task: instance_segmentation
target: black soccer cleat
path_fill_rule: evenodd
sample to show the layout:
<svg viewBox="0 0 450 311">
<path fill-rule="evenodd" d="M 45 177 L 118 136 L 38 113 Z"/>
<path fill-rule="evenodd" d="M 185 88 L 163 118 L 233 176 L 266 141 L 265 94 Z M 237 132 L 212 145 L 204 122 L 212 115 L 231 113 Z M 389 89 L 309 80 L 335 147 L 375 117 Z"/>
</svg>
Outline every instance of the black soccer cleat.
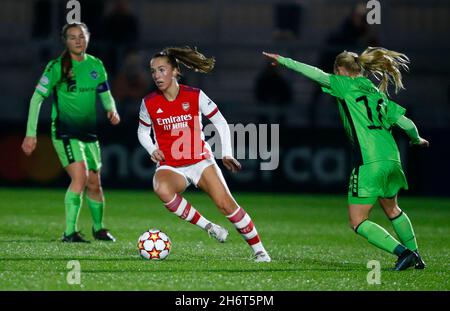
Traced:
<svg viewBox="0 0 450 311">
<path fill-rule="evenodd" d="M 62 242 L 71 243 L 90 243 L 90 241 L 86 240 L 82 235 L 80 231 L 76 232 L 71 233 L 73 234 L 67 235 L 64 233 L 62 238 Z"/>
<path fill-rule="evenodd" d="M 397 262 L 396 262 L 394 270 L 397 271 L 401 271 L 413 266 L 415 266 L 416 263 L 418 258 L 417 254 L 408 249 L 406 249 L 398 258 Z"/>
<path fill-rule="evenodd" d="M 97 231 L 94 230 L 94 227 L 92 230 L 95 240 L 106 241 L 110 241 L 115 242 L 116 240 L 109 231 L 109 230 L 104 228 Z"/>
<path fill-rule="evenodd" d="M 415 269 L 417 269 L 421 270 L 425 268 L 426 266 L 425 262 L 423 260 L 417 250 L 415 253 L 417 256 L 415 267 Z"/>
</svg>

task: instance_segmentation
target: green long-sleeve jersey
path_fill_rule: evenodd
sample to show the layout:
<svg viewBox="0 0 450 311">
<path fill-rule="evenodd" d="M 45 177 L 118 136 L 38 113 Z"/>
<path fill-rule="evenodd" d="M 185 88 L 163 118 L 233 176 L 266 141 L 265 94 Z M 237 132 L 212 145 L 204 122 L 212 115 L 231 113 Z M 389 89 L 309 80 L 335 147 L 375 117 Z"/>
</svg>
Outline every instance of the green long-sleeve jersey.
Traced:
<svg viewBox="0 0 450 311">
<path fill-rule="evenodd" d="M 52 135 L 56 138 L 75 138 L 85 141 L 93 141 L 97 140 L 96 120 L 96 96 L 98 93 L 107 112 L 115 110 L 115 104 L 110 92 L 107 80 L 107 74 L 102 62 L 98 58 L 85 54 L 84 59 L 80 61 L 72 60 L 72 71 L 71 78 L 67 81 L 63 81 L 62 76 L 61 56 L 49 62 L 36 87 L 35 92 L 31 101 L 27 127 L 27 136 L 36 136 L 36 130 L 39 111 L 43 98 L 53 95 L 52 106 Z"/>
<path fill-rule="evenodd" d="M 409 119 L 404 118 L 405 109 L 390 99 L 373 84 L 368 78 L 360 76 L 356 77 L 350 77 L 325 73 L 317 68 L 280 56 L 277 61 L 292 70 L 296 71 L 317 82 L 321 85 L 323 92 L 327 93 L 335 97 L 339 105 L 340 116 L 347 134 L 351 142 L 355 161 L 355 166 L 382 160 L 387 160 L 400 161 L 399 150 L 391 132 L 392 125 L 397 124 L 401 118 L 405 124 Z M 413 141 L 417 141 L 418 136 L 417 131 L 409 131 L 408 134 Z"/>
</svg>

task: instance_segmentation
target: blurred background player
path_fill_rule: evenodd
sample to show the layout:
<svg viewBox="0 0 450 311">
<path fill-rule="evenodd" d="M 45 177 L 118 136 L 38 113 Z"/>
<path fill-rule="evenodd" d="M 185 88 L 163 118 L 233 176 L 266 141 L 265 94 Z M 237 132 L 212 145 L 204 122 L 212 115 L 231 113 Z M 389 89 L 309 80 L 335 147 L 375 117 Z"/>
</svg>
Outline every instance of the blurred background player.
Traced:
<svg viewBox="0 0 450 311">
<path fill-rule="evenodd" d="M 64 242 L 87 242 L 77 229 L 77 221 L 82 202 L 83 192 L 86 188 L 86 199 L 92 215 L 93 223 L 93 235 L 96 240 L 115 241 L 115 239 L 103 225 L 104 197 L 100 179 L 101 158 L 99 144 L 96 131 L 96 95 L 98 94 L 101 99 L 109 120 L 113 125 L 117 125 L 120 121 L 119 115 L 116 111 L 115 102 L 109 90 L 106 71 L 101 60 L 86 53 L 90 34 L 87 27 L 84 23 L 65 24 L 62 33 L 65 49 L 61 56 L 49 62 L 43 74 L 38 83 L 31 99 L 28 117 L 26 136 L 22 144 L 22 149 L 26 155 L 31 155 L 35 149 L 37 144 L 36 132 L 40 108 L 45 98 L 53 93 L 52 118 L 51 132 L 53 144 L 63 167 L 71 178 L 71 182 L 65 196 L 66 226 L 62 240 Z"/>
<path fill-rule="evenodd" d="M 403 270 L 411 266 L 421 269 L 426 267 L 418 252 L 418 248 L 413 228 L 408 216 L 397 205 L 397 193 L 402 188 L 407 189 L 408 185 L 401 164 L 399 150 L 391 132 L 392 126 L 397 126 L 404 130 L 410 139 L 410 144 L 428 148 L 429 142 L 420 137 L 415 124 L 404 116 L 406 110 L 387 97 L 389 82 L 393 82 L 397 93 L 403 87 L 400 69 L 408 69 L 409 59 L 403 54 L 381 48 L 368 47 L 361 55 L 351 52 L 344 51 L 336 57 L 334 65 L 334 74 L 328 74 L 317 68 L 274 54 L 262 52 L 273 61 L 274 66 L 279 63 L 319 83 L 324 92 L 336 97 L 341 118 L 352 145 L 354 166 L 350 179 L 348 197 L 349 220 L 354 231 L 365 238 L 373 245 L 398 256 L 394 270 Z M 401 243 L 394 238 L 382 227 L 368 219 L 370 211 L 377 200 L 390 220 Z M 366 76 L 371 73 L 381 81 L 378 89 Z"/>
<path fill-rule="evenodd" d="M 144 98 L 140 107 L 138 134 L 139 141 L 151 156 L 157 167 L 153 180 L 154 190 L 167 209 L 181 218 L 194 224 L 205 230 L 220 242 L 225 242 L 228 235 L 227 230 L 207 220 L 188 202 L 180 194 L 191 184 L 201 189 L 209 195 L 218 208 L 233 224 L 253 250 L 256 262 L 270 262 L 271 260 L 260 239 L 257 231 L 249 215 L 236 202 L 230 192 L 220 169 L 216 163 L 210 147 L 204 139 L 204 135 L 202 131 L 201 114 L 205 115 L 216 127 L 221 139 L 223 164 L 230 171 L 235 172 L 241 169 L 240 163 L 233 158 L 229 126 L 216 105 L 202 90 L 179 84 L 178 81 L 181 75 L 180 63 L 197 72 L 208 73 L 214 68 L 215 60 L 204 56 L 195 49 L 186 48 L 167 48 L 154 56 L 150 62 L 152 77 L 158 89 Z M 153 128 L 155 145 L 150 136 L 151 128 Z"/>
</svg>

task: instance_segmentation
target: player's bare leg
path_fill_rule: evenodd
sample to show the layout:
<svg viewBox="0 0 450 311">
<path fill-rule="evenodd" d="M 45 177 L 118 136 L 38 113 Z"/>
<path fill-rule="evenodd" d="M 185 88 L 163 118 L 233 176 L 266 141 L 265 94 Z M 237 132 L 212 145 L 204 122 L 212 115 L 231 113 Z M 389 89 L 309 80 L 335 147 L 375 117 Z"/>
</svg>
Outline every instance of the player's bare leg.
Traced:
<svg viewBox="0 0 450 311">
<path fill-rule="evenodd" d="M 227 216 L 235 212 L 239 207 L 237 203 L 234 199 L 224 179 L 222 174 L 216 165 L 210 165 L 204 170 L 200 179 L 198 183 L 199 188 L 201 189 L 209 195 L 219 210 L 223 215 Z"/>
<path fill-rule="evenodd" d="M 393 228 L 402 244 L 406 246 L 410 250 L 416 253 L 417 257 L 417 261 L 415 267 L 417 269 L 424 269 L 426 266 L 425 262 L 422 259 L 418 251 L 418 247 L 413 228 L 410 220 L 406 213 L 399 208 L 397 200 L 397 196 L 390 198 L 380 198 L 379 202 L 384 211 L 386 215 L 391 221 Z"/>
<path fill-rule="evenodd" d="M 154 190 L 156 194 L 162 202 L 166 203 L 172 200 L 175 194 L 182 193 L 186 188 L 186 181 L 183 176 L 168 169 L 161 169 L 156 172 L 153 180 L 153 184 Z"/>
<path fill-rule="evenodd" d="M 260 239 L 257 231 L 250 217 L 243 208 L 240 207 L 232 196 L 220 170 L 216 165 L 211 165 L 204 170 L 198 184 L 199 187 L 209 195 L 222 214 L 224 214 L 233 224 L 253 250 L 255 254 L 255 261 L 260 262 L 270 262 L 271 260 Z"/>
<path fill-rule="evenodd" d="M 156 172 L 153 180 L 154 190 L 157 195 L 164 204 L 167 209 L 178 216 L 182 219 L 196 225 L 205 230 L 208 230 L 208 226 L 212 223 L 201 215 L 185 198 L 180 195 L 185 189 L 187 185 L 185 178 L 181 175 L 169 169 L 161 169 Z"/>
<path fill-rule="evenodd" d="M 88 197 L 93 200 L 99 201 L 103 201 L 104 200 L 104 196 L 103 191 L 101 184 L 100 171 L 89 170 L 88 175 L 86 186 L 86 191 L 87 197 Z"/>
<path fill-rule="evenodd" d="M 84 161 L 78 161 L 80 162 L 75 162 L 68 165 L 65 169 L 71 179 L 71 182 L 69 186 L 69 190 L 75 193 L 81 194 L 84 190 L 86 186 L 88 175 L 87 167 L 86 166 Z"/>
<path fill-rule="evenodd" d="M 367 219 L 369 218 L 370 211 L 374 205 L 370 204 L 349 204 L 348 209 L 349 222 L 352 228 L 355 230 L 357 226 Z"/>
</svg>

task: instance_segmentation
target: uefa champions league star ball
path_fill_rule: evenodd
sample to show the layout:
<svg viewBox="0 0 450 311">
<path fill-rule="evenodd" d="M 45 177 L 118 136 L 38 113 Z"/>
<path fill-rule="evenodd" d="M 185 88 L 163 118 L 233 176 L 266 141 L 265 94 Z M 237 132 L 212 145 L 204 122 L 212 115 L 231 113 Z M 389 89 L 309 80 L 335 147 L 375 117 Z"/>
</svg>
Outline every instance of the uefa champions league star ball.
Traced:
<svg viewBox="0 0 450 311">
<path fill-rule="evenodd" d="M 140 256 L 145 259 L 150 260 L 162 260 L 167 258 L 170 253 L 172 246 L 170 239 L 165 233 L 157 229 L 150 229 L 144 232 L 138 239 L 138 248 Z"/>
</svg>

